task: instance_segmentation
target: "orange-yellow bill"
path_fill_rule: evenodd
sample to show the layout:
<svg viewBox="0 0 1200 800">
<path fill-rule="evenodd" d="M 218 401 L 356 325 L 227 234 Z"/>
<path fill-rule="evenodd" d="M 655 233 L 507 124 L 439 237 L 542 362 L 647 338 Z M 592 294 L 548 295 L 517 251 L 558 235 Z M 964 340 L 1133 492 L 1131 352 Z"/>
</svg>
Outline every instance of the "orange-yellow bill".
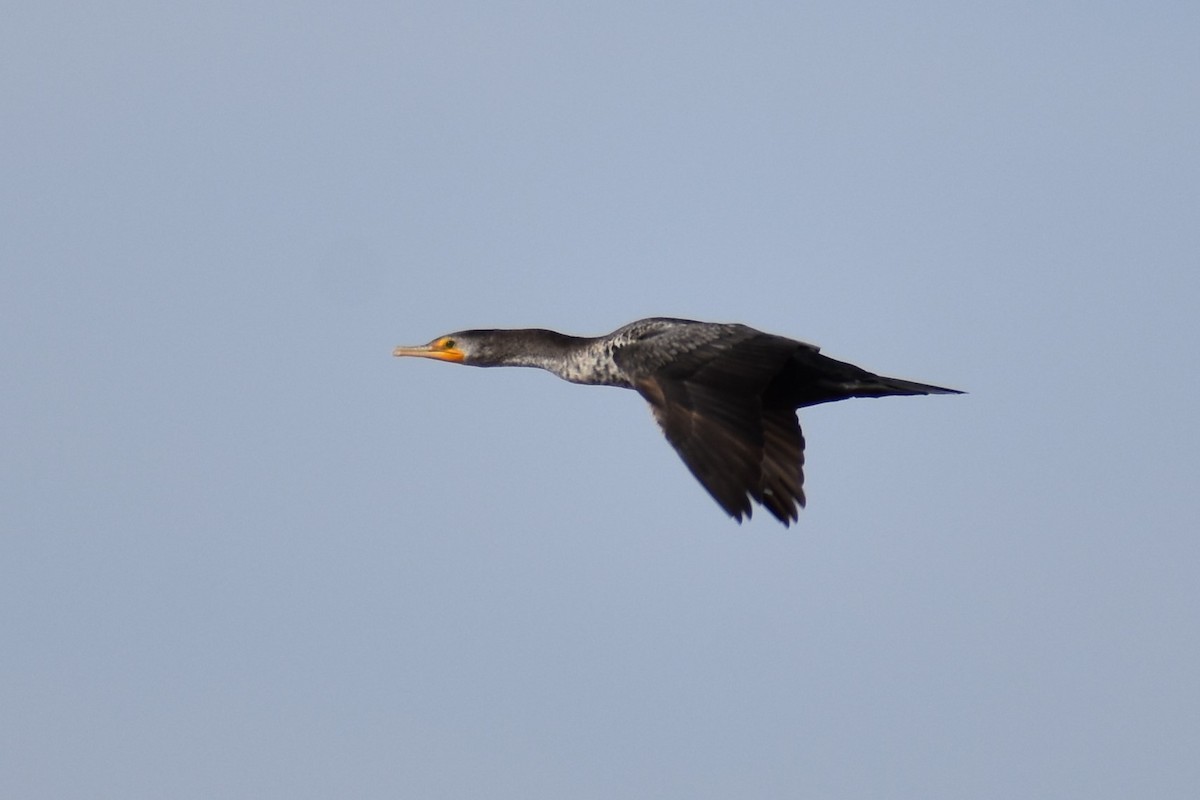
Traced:
<svg viewBox="0 0 1200 800">
<path fill-rule="evenodd" d="M 415 346 L 399 346 L 394 349 L 393 355 L 397 357 L 420 357 L 453 362 L 460 362 L 464 360 L 465 354 L 455 346 L 454 340 L 445 337 L 441 337 L 425 345 Z"/>
</svg>

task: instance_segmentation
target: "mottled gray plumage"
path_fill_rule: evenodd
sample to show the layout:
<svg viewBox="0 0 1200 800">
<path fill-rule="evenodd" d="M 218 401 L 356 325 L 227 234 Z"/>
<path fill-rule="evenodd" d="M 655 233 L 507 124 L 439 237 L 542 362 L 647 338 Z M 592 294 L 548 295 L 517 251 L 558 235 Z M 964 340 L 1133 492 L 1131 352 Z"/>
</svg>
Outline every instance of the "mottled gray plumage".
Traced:
<svg viewBox="0 0 1200 800">
<path fill-rule="evenodd" d="M 806 499 L 803 490 L 804 441 L 795 410 L 801 407 L 853 397 L 960 393 L 951 389 L 881 376 L 825 356 L 813 345 L 759 331 L 741 324 L 710 323 L 668 318 L 648 318 L 622 327 L 604 337 L 577 337 L 540 329 L 464 331 L 441 337 L 424 346 L 396 348 L 395 355 L 429 357 L 477 366 L 524 366 L 544 369 L 574 383 L 617 386 L 637 390 L 648 402 L 665 435 L 696 478 L 727 513 L 739 521 L 751 515 L 753 501 L 763 506 L 786 525 L 795 520 Z"/>
</svg>

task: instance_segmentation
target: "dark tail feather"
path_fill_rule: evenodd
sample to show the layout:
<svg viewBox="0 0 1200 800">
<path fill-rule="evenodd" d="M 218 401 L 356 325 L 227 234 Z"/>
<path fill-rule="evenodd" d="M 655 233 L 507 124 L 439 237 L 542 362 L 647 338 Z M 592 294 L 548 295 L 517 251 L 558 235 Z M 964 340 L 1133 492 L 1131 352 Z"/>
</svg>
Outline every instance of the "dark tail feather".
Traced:
<svg viewBox="0 0 1200 800">
<path fill-rule="evenodd" d="M 792 361 L 796 371 L 791 374 L 787 391 L 796 408 L 855 397 L 878 397 L 902 395 L 963 394 L 958 390 L 896 378 L 880 376 L 850 364 L 838 361 L 816 353 L 804 353 Z"/>
<path fill-rule="evenodd" d="M 848 382 L 843 386 L 850 397 L 877 397 L 897 395 L 961 394 L 965 393 L 958 390 L 901 379 L 872 375 L 870 377 Z"/>
</svg>

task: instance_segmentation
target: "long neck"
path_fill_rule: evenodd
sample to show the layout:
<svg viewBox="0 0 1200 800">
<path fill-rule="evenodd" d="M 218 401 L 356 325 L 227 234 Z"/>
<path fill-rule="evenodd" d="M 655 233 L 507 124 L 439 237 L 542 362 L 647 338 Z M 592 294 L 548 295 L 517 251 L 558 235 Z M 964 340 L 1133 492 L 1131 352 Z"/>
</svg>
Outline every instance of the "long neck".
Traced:
<svg viewBox="0 0 1200 800">
<path fill-rule="evenodd" d="M 492 351 L 485 366 L 520 366 L 544 369 L 570 382 L 591 384 L 629 386 L 614 362 L 610 343 L 606 337 L 578 337 L 542 329 L 521 329 L 517 330 L 499 330 L 490 332 Z"/>
</svg>

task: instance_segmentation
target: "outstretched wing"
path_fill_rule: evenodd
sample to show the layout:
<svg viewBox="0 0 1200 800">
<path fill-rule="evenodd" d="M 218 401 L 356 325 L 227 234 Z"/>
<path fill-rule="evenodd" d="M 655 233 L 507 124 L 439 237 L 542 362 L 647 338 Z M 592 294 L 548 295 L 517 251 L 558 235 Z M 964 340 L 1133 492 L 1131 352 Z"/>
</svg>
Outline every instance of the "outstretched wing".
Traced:
<svg viewBox="0 0 1200 800">
<path fill-rule="evenodd" d="M 644 370 L 634 379 L 634 386 L 649 403 L 665 435 L 696 478 L 728 514 L 739 520 L 751 516 L 752 500 L 761 504 L 786 525 L 796 519 L 805 501 L 803 491 L 803 438 L 793 407 L 770 403 L 768 388 L 800 344 L 740 327 L 727 335 L 685 352 L 676 351 L 668 363 L 655 365 L 654 370 Z"/>
</svg>

